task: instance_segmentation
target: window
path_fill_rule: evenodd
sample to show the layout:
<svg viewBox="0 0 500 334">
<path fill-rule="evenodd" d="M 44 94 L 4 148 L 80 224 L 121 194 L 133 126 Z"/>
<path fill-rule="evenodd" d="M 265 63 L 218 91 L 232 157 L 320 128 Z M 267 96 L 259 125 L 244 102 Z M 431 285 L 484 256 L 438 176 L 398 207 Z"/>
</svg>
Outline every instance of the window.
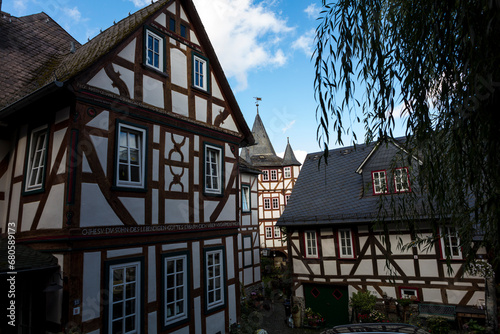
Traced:
<svg viewBox="0 0 500 334">
<path fill-rule="evenodd" d="M 183 38 L 187 38 L 187 29 L 185 25 L 181 24 L 180 27 L 180 33 Z"/>
<path fill-rule="evenodd" d="M 285 167 L 284 170 L 284 178 L 291 178 L 291 167 Z"/>
<path fill-rule="evenodd" d="M 43 126 L 32 131 L 30 138 L 28 155 L 27 156 L 27 166 L 25 184 L 25 192 L 44 189 L 43 187 L 45 176 L 45 169 L 47 156 L 48 134 L 47 126 Z"/>
<path fill-rule="evenodd" d="M 243 236 L 243 265 L 245 268 L 253 266 L 253 257 L 252 242 L 252 238 L 249 234 L 248 236 Z"/>
<path fill-rule="evenodd" d="M 193 54 L 193 86 L 204 91 L 208 91 L 208 60 L 205 58 L 195 54 Z"/>
<path fill-rule="evenodd" d="M 420 300 L 418 290 L 417 288 L 407 287 L 400 287 L 399 289 L 400 293 L 400 297 L 401 299 L 405 299 Z"/>
<path fill-rule="evenodd" d="M 271 202 L 270 198 L 264 198 L 264 209 L 267 210 L 271 209 Z"/>
<path fill-rule="evenodd" d="M 206 282 L 206 301 L 207 311 L 215 307 L 224 305 L 224 279 L 223 275 L 224 271 L 223 262 L 223 249 L 216 249 L 218 250 L 206 251 L 205 254 Z"/>
<path fill-rule="evenodd" d="M 242 212 L 249 212 L 251 211 L 250 198 L 250 186 L 248 185 L 242 185 L 242 194 L 241 192 L 242 200 Z"/>
<path fill-rule="evenodd" d="M 272 198 L 272 208 L 275 209 L 279 209 L 279 198 Z"/>
<path fill-rule="evenodd" d="M 277 170 L 271 170 L 271 179 L 272 181 L 276 181 L 277 179 Z"/>
<path fill-rule="evenodd" d="M 141 303 L 141 264 L 138 260 L 137 262 L 123 263 L 119 264 L 109 265 L 109 289 L 108 320 L 108 333 L 140 333 Z"/>
<path fill-rule="evenodd" d="M 291 195 L 285 195 L 285 205 L 287 205 Z"/>
<path fill-rule="evenodd" d="M 373 190 L 374 194 L 378 194 L 387 193 L 387 182 L 385 169 L 384 171 L 380 171 L 372 172 Z"/>
<path fill-rule="evenodd" d="M 277 226 L 275 226 L 274 229 L 274 238 L 281 238 L 281 229 Z"/>
<path fill-rule="evenodd" d="M 339 257 L 342 258 L 351 258 L 351 259 L 355 257 L 353 244 L 352 233 L 350 229 L 342 229 L 338 231 L 339 249 Z"/>
<path fill-rule="evenodd" d="M 305 234 L 305 252 L 306 258 L 318 258 L 317 241 L 316 232 L 314 231 L 306 231 Z"/>
<path fill-rule="evenodd" d="M 175 30 L 176 23 L 174 18 L 170 18 L 169 23 L 169 29 L 174 32 L 175 32 L 176 28 Z"/>
<path fill-rule="evenodd" d="M 145 38 L 146 42 L 145 51 L 145 63 L 146 65 L 163 72 L 165 67 L 163 66 L 164 60 L 164 38 L 148 29 L 146 29 Z"/>
<path fill-rule="evenodd" d="M 262 180 L 265 181 L 269 181 L 269 171 L 267 170 L 263 170 L 262 173 Z"/>
<path fill-rule="evenodd" d="M 120 186 L 136 188 L 145 188 L 145 145 L 147 141 L 146 138 L 146 129 L 133 126 L 119 122 L 118 125 L 117 151 L 116 176 L 116 185 Z"/>
<path fill-rule="evenodd" d="M 273 237 L 273 227 L 267 226 L 266 225 L 265 230 L 266 239 L 272 239 Z"/>
<path fill-rule="evenodd" d="M 188 289 L 187 254 L 181 255 L 164 257 L 164 326 L 168 326 L 177 322 L 188 318 Z"/>
<path fill-rule="evenodd" d="M 448 256 L 452 259 L 462 259 L 462 255 L 458 233 L 453 227 L 445 227 L 440 229 L 441 237 L 440 241 L 441 247 L 441 254 L 443 259 L 448 257 Z"/>
<path fill-rule="evenodd" d="M 394 173 L 394 177 L 395 191 L 398 192 L 406 192 L 410 190 L 408 168 L 404 167 L 405 168 L 399 168 L 395 169 Z"/>
<path fill-rule="evenodd" d="M 210 145 L 205 145 L 205 192 L 209 194 L 222 194 L 222 148 Z"/>
</svg>

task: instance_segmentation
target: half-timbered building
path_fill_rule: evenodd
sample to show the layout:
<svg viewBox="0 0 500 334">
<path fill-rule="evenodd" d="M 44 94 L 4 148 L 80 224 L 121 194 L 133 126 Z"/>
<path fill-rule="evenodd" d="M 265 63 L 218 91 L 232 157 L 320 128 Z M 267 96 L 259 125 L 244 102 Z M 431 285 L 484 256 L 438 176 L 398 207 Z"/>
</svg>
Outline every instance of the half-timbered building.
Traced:
<svg viewBox="0 0 500 334">
<path fill-rule="evenodd" d="M 241 154 L 242 158 L 253 166 L 262 170 L 261 174 L 258 181 L 258 202 L 259 214 L 260 246 L 266 256 L 274 256 L 276 260 L 285 259 L 287 253 L 286 240 L 282 234 L 281 229 L 276 226 L 276 222 L 283 212 L 291 193 L 300 171 L 301 164 L 296 158 L 288 141 L 283 158 L 280 157 L 276 154 L 258 111 L 252 128 L 252 133 L 257 144 L 244 149 Z"/>
<path fill-rule="evenodd" d="M 76 330 L 87 333 L 226 333 L 239 316 L 240 278 L 244 283 L 259 282 L 256 228 L 256 209 L 251 206 L 240 213 L 240 192 L 256 198 L 256 174 L 249 169 L 239 173 L 239 148 L 254 143 L 253 139 L 194 6 L 191 0 L 160 0 L 123 19 L 82 45 L 44 13 L 21 17 L 0 13 L 0 220 L 3 237 L 14 236 L 22 261 L 10 268 L 2 267 L 2 275 L 17 275 L 17 333 Z M 1 309 L 10 303 L 2 296 Z M 240 220 L 244 227 L 240 236 Z"/>
<path fill-rule="evenodd" d="M 387 203 L 401 203 L 401 198 L 409 198 L 418 187 L 413 172 L 421 161 L 407 155 L 405 151 L 396 140 L 387 143 L 362 145 L 331 150 L 326 164 L 322 152 L 309 154 L 306 158 L 287 208 L 276 225 L 286 228 L 288 239 L 289 259 L 292 270 L 294 296 L 325 317 L 330 324 L 344 324 L 350 322 L 349 299 L 353 293 L 362 290 L 372 291 L 378 298 L 410 298 L 422 304 L 460 306 L 464 307 L 478 305 L 484 302 L 484 278 L 470 276 L 464 270 L 460 242 L 453 228 L 439 230 L 423 212 L 413 215 L 419 230 L 404 229 L 397 218 L 392 217 Z M 437 246 L 428 248 L 414 246 L 406 250 L 399 246 L 410 244 L 417 236 L 441 236 Z M 454 272 L 449 271 L 445 253 L 450 255 L 450 265 Z M 386 224 L 375 224 L 382 216 Z M 477 257 L 485 257 L 485 252 L 480 250 Z"/>
</svg>

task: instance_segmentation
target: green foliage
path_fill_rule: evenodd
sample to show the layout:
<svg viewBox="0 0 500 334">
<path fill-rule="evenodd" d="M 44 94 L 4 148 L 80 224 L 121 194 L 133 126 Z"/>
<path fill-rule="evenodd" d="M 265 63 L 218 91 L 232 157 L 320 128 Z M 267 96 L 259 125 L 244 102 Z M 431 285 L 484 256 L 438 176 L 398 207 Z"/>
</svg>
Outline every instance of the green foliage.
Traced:
<svg viewBox="0 0 500 334">
<path fill-rule="evenodd" d="M 448 334 L 450 330 L 450 325 L 446 319 L 441 317 L 435 316 L 428 318 L 427 320 L 427 328 L 430 333 L 435 334 Z"/>
<path fill-rule="evenodd" d="M 458 232 L 461 248 L 467 262 L 473 261 L 477 247 L 487 246 L 495 256 L 494 269 L 498 268 L 500 257 L 500 192 L 500 145 L 498 107 L 500 103 L 500 68 L 499 64 L 500 44 L 497 39 L 500 34 L 500 1 L 458 1 L 340 0 L 329 3 L 324 0 L 316 33 L 315 68 L 315 94 L 317 101 L 318 139 L 327 160 L 330 134 L 335 135 L 337 143 L 342 144 L 342 136 L 349 133 L 356 124 L 364 124 L 366 141 L 378 140 L 382 141 L 393 137 L 393 130 L 400 111 L 405 119 L 407 139 L 403 145 L 406 151 L 423 162 L 414 166 L 411 197 L 421 198 L 417 206 L 414 200 L 394 202 L 386 209 L 408 217 L 416 232 L 419 225 L 411 222 L 422 216 L 435 218 L 439 226 L 452 223 Z M 415 243 L 423 246 L 436 243 L 440 232 L 438 228 L 433 238 L 417 238 Z M 472 240 L 478 231 L 484 231 L 484 238 Z M 353 141 L 357 141 L 356 133 L 352 131 Z M 413 164 L 409 158 L 406 165 Z"/>
<path fill-rule="evenodd" d="M 374 310 L 376 303 L 377 297 L 370 292 L 365 290 L 360 290 L 352 295 L 350 299 L 350 303 L 353 308 L 359 313 L 364 314 L 370 314 Z"/>
<path fill-rule="evenodd" d="M 465 324 L 464 324 L 463 328 L 468 332 L 466 333 L 482 334 L 486 332 L 486 331 L 485 327 L 482 326 L 477 323 L 477 321 L 471 319 L 470 321 Z"/>
</svg>

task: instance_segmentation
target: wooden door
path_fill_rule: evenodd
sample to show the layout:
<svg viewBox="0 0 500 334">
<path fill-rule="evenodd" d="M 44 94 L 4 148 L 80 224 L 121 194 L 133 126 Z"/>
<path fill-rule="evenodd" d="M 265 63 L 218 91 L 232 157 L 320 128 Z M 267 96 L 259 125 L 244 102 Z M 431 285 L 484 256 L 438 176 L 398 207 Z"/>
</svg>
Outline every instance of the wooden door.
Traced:
<svg viewBox="0 0 500 334">
<path fill-rule="evenodd" d="M 349 320 L 348 304 L 349 300 L 348 290 L 347 286 L 321 285 L 305 285 L 304 288 L 306 309 L 308 306 L 314 311 L 320 313 L 323 317 L 325 319 L 327 328 L 337 325 L 348 324 Z"/>
</svg>

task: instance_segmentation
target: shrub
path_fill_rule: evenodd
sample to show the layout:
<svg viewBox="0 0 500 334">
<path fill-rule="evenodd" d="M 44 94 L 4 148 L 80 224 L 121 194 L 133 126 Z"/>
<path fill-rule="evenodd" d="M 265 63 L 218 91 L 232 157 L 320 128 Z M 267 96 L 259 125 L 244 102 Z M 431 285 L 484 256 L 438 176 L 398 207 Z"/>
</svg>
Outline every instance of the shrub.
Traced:
<svg viewBox="0 0 500 334">
<path fill-rule="evenodd" d="M 358 313 L 365 314 L 370 314 L 374 310 L 376 303 L 377 297 L 370 292 L 365 290 L 365 291 L 362 290 L 355 293 L 354 292 L 350 300 L 351 305 Z"/>
<path fill-rule="evenodd" d="M 435 316 L 431 317 L 427 320 L 427 325 L 428 331 L 432 333 L 433 334 L 448 334 L 450 330 L 450 325 L 446 319 L 441 317 Z"/>
</svg>

